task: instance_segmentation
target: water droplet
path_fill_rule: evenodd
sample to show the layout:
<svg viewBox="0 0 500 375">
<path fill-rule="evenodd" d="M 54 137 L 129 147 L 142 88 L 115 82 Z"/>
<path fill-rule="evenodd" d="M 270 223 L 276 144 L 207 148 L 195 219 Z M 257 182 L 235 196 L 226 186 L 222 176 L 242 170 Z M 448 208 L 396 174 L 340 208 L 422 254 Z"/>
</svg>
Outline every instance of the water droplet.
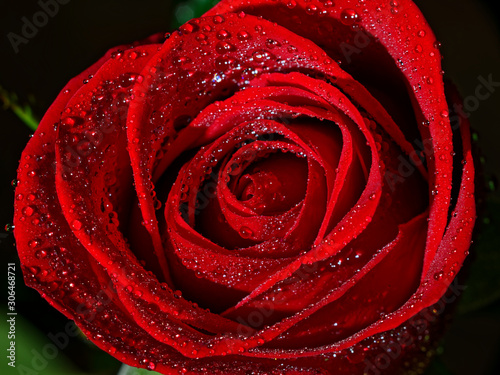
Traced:
<svg viewBox="0 0 500 375">
<path fill-rule="evenodd" d="M 271 39 L 267 39 L 266 42 L 266 47 L 270 49 L 281 46 L 281 45 L 278 41 Z"/>
<path fill-rule="evenodd" d="M 35 253 L 35 257 L 38 259 L 42 259 L 46 258 L 47 254 L 46 250 L 42 250 L 44 249 L 40 250 Z M 40 244 L 38 240 L 34 240 L 30 241 L 29 245 L 31 248 L 35 248 L 36 247 Z"/>
<path fill-rule="evenodd" d="M 36 266 L 31 266 L 33 267 L 29 267 L 30 272 L 35 276 L 39 274 L 40 272 L 40 268 Z"/>
<path fill-rule="evenodd" d="M 48 289 L 51 293 L 52 292 L 56 291 L 59 287 L 59 283 L 55 281 L 54 281 L 48 284 Z"/>
<path fill-rule="evenodd" d="M 78 220 L 74 220 L 72 223 L 72 228 L 78 231 L 79 230 L 82 228 L 82 223 Z"/>
<path fill-rule="evenodd" d="M 116 50 L 118 51 L 114 51 L 111 55 L 112 60 L 113 59 L 117 59 L 121 57 L 122 57 L 123 51 L 121 50 Z"/>
<path fill-rule="evenodd" d="M 67 117 L 65 118 L 60 122 L 64 125 L 71 126 L 75 124 L 75 120 L 71 117 Z"/>
<path fill-rule="evenodd" d="M 341 14 L 341 22 L 345 25 L 347 26 L 352 25 L 359 20 L 359 16 L 357 12 L 355 10 L 351 9 L 344 9 Z"/>
<path fill-rule="evenodd" d="M 28 217 L 33 215 L 34 211 L 33 207 L 29 206 L 25 206 L 22 211 L 23 215 L 28 216 Z"/>
<path fill-rule="evenodd" d="M 135 83 L 136 80 L 138 76 L 137 74 L 129 73 L 124 73 L 119 76 L 117 81 L 120 86 L 125 88 L 130 86 Z"/>
<path fill-rule="evenodd" d="M 266 61 L 271 59 L 272 58 L 272 54 L 270 52 L 266 51 L 255 51 L 252 55 L 252 59 L 256 62 L 264 63 Z"/>
<path fill-rule="evenodd" d="M 317 11 L 317 7 L 315 5 L 311 4 L 306 7 L 306 13 L 310 15 L 314 15 Z"/>
<path fill-rule="evenodd" d="M 440 271 L 434 274 L 434 279 L 438 281 L 441 280 L 444 274 L 443 271 Z"/>
<path fill-rule="evenodd" d="M 215 17 L 214 15 L 213 22 L 217 24 L 221 24 L 221 23 L 225 22 L 225 18 L 224 17 L 220 15 L 216 15 Z"/>
<path fill-rule="evenodd" d="M 245 226 L 242 226 L 239 231 L 241 237 L 246 239 L 250 238 L 254 235 L 253 231 L 249 228 Z"/>
<path fill-rule="evenodd" d="M 204 42 L 208 39 L 207 35 L 203 34 L 204 33 L 200 33 L 196 36 L 196 40 L 200 42 Z"/>
<path fill-rule="evenodd" d="M 216 50 L 219 54 L 223 54 L 229 52 L 233 50 L 235 50 L 235 48 L 231 43 L 227 42 L 218 42 L 216 46 Z"/>
<path fill-rule="evenodd" d="M 230 33 L 227 31 L 223 29 L 222 29 L 217 32 L 216 37 L 221 40 L 223 40 L 231 37 Z"/>
<path fill-rule="evenodd" d="M 242 41 L 244 41 L 250 39 L 251 37 L 249 33 L 245 31 L 239 31 L 237 34 L 237 38 Z"/>
<path fill-rule="evenodd" d="M 178 29 L 184 34 L 188 34 L 192 32 L 193 32 L 194 28 L 193 24 L 187 23 L 183 25 Z"/>
</svg>

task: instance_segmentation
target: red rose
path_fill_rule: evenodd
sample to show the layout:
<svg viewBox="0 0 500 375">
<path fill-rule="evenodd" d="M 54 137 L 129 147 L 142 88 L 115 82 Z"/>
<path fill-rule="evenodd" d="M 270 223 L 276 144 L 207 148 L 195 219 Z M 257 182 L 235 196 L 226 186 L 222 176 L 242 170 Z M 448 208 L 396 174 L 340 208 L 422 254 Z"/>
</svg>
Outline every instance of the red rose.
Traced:
<svg viewBox="0 0 500 375">
<path fill-rule="evenodd" d="M 86 71 L 69 82 L 49 110 L 23 153 L 19 168 L 14 221 L 17 244 L 26 283 L 77 324 L 89 339 L 124 363 L 165 373 L 238 374 L 395 374 L 420 365 L 422 348 L 428 346 L 439 329 L 437 315 L 461 291 L 450 286 L 467 253 L 475 218 L 474 175 L 467 120 L 449 113 L 436 38 L 412 1 L 268 1 L 222 1 L 204 17 L 188 22 L 162 43 L 157 36 L 136 45 L 116 47 Z M 457 102 L 456 94 L 450 90 L 448 101 Z M 448 288 L 452 296 L 441 299 Z"/>
</svg>

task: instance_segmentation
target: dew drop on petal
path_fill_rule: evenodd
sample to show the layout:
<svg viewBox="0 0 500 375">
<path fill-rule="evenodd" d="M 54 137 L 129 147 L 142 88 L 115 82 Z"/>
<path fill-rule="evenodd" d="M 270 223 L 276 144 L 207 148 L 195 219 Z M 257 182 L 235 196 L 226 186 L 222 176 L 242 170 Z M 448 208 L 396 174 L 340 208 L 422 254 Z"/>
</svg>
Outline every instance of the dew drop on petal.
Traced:
<svg viewBox="0 0 500 375">
<path fill-rule="evenodd" d="M 310 15 L 314 15 L 316 13 L 317 9 L 317 7 L 315 5 L 311 4 L 306 7 L 306 13 Z"/>
<path fill-rule="evenodd" d="M 182 291 L 178 290 L 177 290 L 173 292 L 174 296 L 174 297 L 178 298 L 182 297 Z"/>
<path fill-rule="evenodd" d="M 72 228 L 78 231 L 79 230 L 82 228 L 82 223 L 78 220 L 74 220 L 72 223 Z"/>
<path fill-rule="evenodd" d="M 351 9 L 344 9 L 341 14 L 341 22 L 345 25 L 347 26 L 352 25 L 357 21 L 359 20 L 359 16 L 357 12 L 355 10 Z"/>
<path fill-rule="evenodd" d="M 216 50 L 219 54 L 223 54 L 228 52 L 232 50 L 234 50 L 234 46 L 230 43 L 226 42 L 218 42 L 216 46 Z"/>
<path fill-rule="evenodd" d="M 215 17 L 214 15 L 213 22 L 217 24 L 221 24 L 221 23 L 225 22 L 225 18 L 224 17 L 220 15 L 216 15 Z"/>
<path fill-rule="evenodd" d="M 248 32 L 244 31 L 239 31 L 237 34 L 237 38 L 242 41 L 244 41 L 250 39 L 250 34 Z"/>
<path fill-rule="evenodd" d="M 246 238 L 247 239 L 252 237 L 254 233 L 253 232 L 251 229 L 245 226 L 242 226 L 239 231 L 240 234 L 242 238 Z"/>
<path fill-rule="evenodd" d="M 434 279 L 438 281 L 441 280 L 444 274 L 443 271 L 438 271 L 440 272 L 436 272 L 434 275 Z"/>
<path fill-rule="evenodd" d="M 28 216 L 28 217 L 33 215 L 34 211 L 33 207 L 29 206 L 25 206 L 27 207 L 24 207 L 22 211 L 23 215 Z"/>
<path fill-rule="evenodd" d="M 184 34 L 188 34 L 192 32 L 193 32 L 194 28 L 192 24 L 188 23 L 187 23 L 183 25 L 178 29 Z"/>
<path fill-rule="evenodd" d="M 40 250 L 35 253 L 35 257 L 38 259 L 42 259 L 46 258 L 47 254 L 46 250 Z M 30 241 L 29 245 L 30 247 L 34 247 L 38 246 L 39 242 L 35 240 L 31 241 Z"/>
<path fill-rule="evenodd" d="M 229 32 L 223 29 L 222 29 L 217 32 L 216 37 L 221 40 L 226 39 L 231 37 L 229 36 L 231 36 Z"/>
</svg>

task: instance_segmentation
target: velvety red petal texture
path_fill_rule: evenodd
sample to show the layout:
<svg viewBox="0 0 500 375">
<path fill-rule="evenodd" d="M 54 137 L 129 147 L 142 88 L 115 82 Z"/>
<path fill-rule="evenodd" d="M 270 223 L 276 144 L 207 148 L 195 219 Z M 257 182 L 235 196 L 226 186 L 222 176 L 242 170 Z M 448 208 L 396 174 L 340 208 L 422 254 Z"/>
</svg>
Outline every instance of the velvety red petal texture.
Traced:
<svg viewBox="0 0 500 375">
<path fill-rule="evenodd" d="M 75 321 L 89 339 L 124 363 L 168 374 L 397 374 L 426 365 L 434 341 L 441 335 L 443 314 L 462 289 L 453 281 L 468 252 L 475 217 L 474 174 L 468 121 L 451 113 L 448 104 L 461 101 L 454 88 L 445 92 L 436 40 L 417 7 L 410 0 L 393 1 L 235 1 L 223 0 L 203 17 L 189 21 L 165 40 L 156 35 L 142 42 L 112 49 L 100 61 L 68 83 L 49 110 L 23 153 L 18 172 L 14 220 L 17 245 L 26 283 L 40 292 L 56 308 Z"/>
</svg>

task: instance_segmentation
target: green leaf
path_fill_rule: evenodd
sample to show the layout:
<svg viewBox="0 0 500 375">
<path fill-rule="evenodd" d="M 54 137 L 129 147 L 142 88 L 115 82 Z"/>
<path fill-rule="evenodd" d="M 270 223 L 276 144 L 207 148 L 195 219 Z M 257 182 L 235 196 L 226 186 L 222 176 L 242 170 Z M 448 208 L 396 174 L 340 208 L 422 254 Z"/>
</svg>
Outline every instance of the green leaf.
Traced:
<svg viewBox="0 0 500 375">
<path fill-rule="evenodd" d="M 17 95 L 15 93 L 11 93 L 6 90 L 0 85 L 0 100 L 2 101 L 3 107 L 5 110 L 9 109 L 13 111 L 21 121 L 25 123 L 31 130 L 35 131 L 38 127 L 39 121 L 35 116 L 30 106 L 26 104 L 22 105 L 19 104 Z"/>
<path fill-rule="evenodd" d="M 218 3 L 218 0 L 186 0 L 188 1 L 181 2 L 177 5 L 174 11 L 174 16 L 172 22 L 172 27 L 177 28 L 186 22 L 193 18 L 199 17 Z"/>
<path fill-rule="evenodd" d="M 491 304 L 500 299 L 500 252 L 497 247 L 500 242 L 500 207 L 500 200 L 496 197 L 490 197 L 486 203 L 486 211 L 484 215 L 478 219 L 477 226 L 477 237 L 471 248 L 472 263 L 468 272 L 469 276 L 466 282 L 467 287 L 460 301 L 457 311 L 461 314 L 481 309 Z"/>
<path fill-rule="evenodd" d="M 15 315 L 15 336 L 12 340 L 8 338 L 7 333 L 10 326 L 6 320 L 12 316 L 7 316 L 7 310 L 3 308 L 0 311 L 2 318 L 0 325 L 2 333 L 0 344 L 3 352 L 7 353 L 13 340 L 15 343 L 15 368 L 6 364 L 11 361 L 6 357 L 8 354 L 2 354 L 3 363 L 1 365 L 3 375 L 35 374 L 40 375 L 83 375 L 66 356 L 63 351 L 56 347 L 49 337 L 45 336 L 35 327 L 29 323 L 27 319 L 20 315 Z"/>
<path fill-rule="evenodd" d="M 162 374 L 152 371 L 151 371 L 144 369 L 140 369 L 136 368 L 123 364 L 119 371 L 117 375 L 160 375 Z"/>
</svg>

